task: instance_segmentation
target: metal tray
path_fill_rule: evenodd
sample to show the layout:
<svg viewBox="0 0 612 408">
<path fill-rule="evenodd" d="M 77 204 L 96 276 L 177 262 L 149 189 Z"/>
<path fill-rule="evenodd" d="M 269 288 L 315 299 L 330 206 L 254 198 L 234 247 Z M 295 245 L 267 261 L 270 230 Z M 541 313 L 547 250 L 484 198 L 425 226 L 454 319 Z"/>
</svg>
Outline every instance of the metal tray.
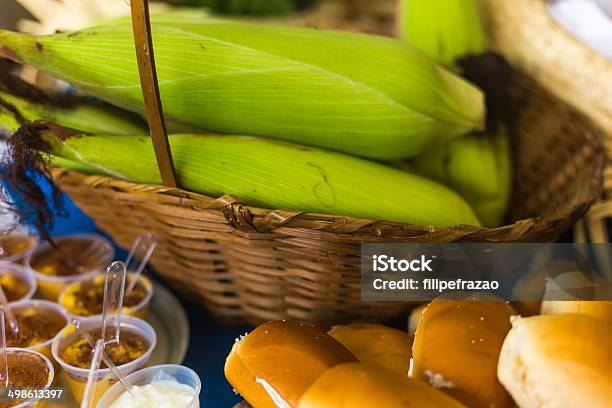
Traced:
<svg viewBox="0 0 612 408">
<path fill-rule="evenodd" d="M 152 300 L 151 309 L 148 321 L 153 325 L 157 333 L 157 344 L 150 361 L 148 365 L 169 364 L 181 364 L 185 358 L 189 344 L 190 332 L 189 325 L 186 313 L 180 301 L 167 289 L 159 283 L 154 282 L 154 295 Z M 61 383 L 67 398 L 63 398 L 62 401 L 55 402 L 47 401 L 47 408 L 77 408 L 78 406 L 71 396 L 66 386 L 64 386 L 63 377 Z"/>
</svg>

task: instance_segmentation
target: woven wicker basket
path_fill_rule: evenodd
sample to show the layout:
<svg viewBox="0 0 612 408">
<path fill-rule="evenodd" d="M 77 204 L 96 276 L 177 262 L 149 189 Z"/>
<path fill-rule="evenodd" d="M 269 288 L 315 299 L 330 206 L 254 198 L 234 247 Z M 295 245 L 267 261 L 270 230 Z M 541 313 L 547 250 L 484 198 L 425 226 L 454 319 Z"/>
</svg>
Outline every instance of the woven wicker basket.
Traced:
<svg viewBox="0 0 612 408">
<path fill-rule="evenodd" d="M 511 128 L 516 160 L 516 180 L 512 218 L 519 221 L 498 229 L 480 229 L 472 227 L 434 228 L 345 217 L 277 211 L 248 207 L 231 197 L 214 199 L 175 188 L 135 184 L 106 177 L 90 176 L 59 170 L 55 173 L 59 184 L 87 214 L 122 245 L 127 246 L 142 232 L 149 231 L 157 235 L 160 241 L 152 263 L 159 274 L 182 293 L 201 302 L 222 320 L 236 322 L 289 318 L 326 324 L 346 320 L 382 320 L 402 310 L 402 304 L 368 304 L 360 302 L 360 244 L 365 242 L 552 241 L 583 215 L 600 192 L 603 149 L 597 133 L 590 122 L 538 89 L 532 81 L 524 80 L 516 83 L 510 108 L 517 110 Z"/>
<path fill-rule="evenodd" d="M 609 242 L 608 224 L 612 218 L 612 62 L 575 38 L 555 21 L 547 7 L 548 0 L 515 0 L 511 1 L 481 0 L 483 14 L 494 47 L 506 57 L 513 65 L 522 69 L 530 75 L 552 93 L 589 117 L 603 129 L 607 156 L 603 199 L 594 205 L 582 221 L 577 224 L 575 231 L 575 240 L 579 242 Z"/>
<path fill-rule="evenodd" d="M 232 197 L 210 198 L 177 188 L 137 184 L 100 176 L 88 176 L 59 169 L 54 174 L 61 188 L 69 194 L 77 204 L 122 245 L 127 246 L 142 232 L 153 232 L 159 239 L 158 249 L 152 259 L 152 265 L 166 281 L 186 296 L 199 301 L 221 320 L 231 323 L 256 322 L 274 319 L 297 319 L 326 325 L 344 321 L 382 321 L 402 311 L 407 306 L 399 303 L 365 303 L 360 301 L 360 244 L 367 242 L 537 242 L 554 240 L 584 214 L 600 193 L 603 162 L 603 147 L 596 127 L 588 120 L 551 96 L 524 75 L 517 75 L 507 107 L 515 119 L 509 124 L 515 155 L 515 184 L 511 217 L 514 222 L 501 228 L 489 229 L 464 226 L 436 228 L 338 216 L 310 214 L 248 207 Z"/>
</svg>

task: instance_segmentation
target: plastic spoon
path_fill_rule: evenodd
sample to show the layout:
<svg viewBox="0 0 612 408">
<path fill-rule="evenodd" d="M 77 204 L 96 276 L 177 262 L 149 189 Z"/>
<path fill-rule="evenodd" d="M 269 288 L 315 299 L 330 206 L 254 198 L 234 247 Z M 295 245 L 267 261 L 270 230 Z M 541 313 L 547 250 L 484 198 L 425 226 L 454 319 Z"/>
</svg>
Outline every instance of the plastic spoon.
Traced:
<svg viewBox="0 0 612 408">
<path fill-rule="evenodd" d="M 104 351 L 104 339 L 99 339 L 96 344 L 92 358 L 91 362 L 90 369 L 87 380 L 86 386 L 81 404 L 81 408 L 86 408 L 93 407 L 93 400 L 95 387 L 95 383 L 97 375 L 101 362 Z"/>
<path fill-rule="evenodd" d="M 126 260 L 127 270 L 132 273 L 125 293 L 129 294 L 135 287 L 139 277 L 143 271 L 157 245 L 157 239 L 151 233 L 147 233 L 138 237 L 135 241 Z"/>
<path fill-rule="evenodd" d="M 114 343 L 119 344 L 120 336 L 121 314 L 123 304 L 127 271 L 125 263 L 118 261 L 112 263 L 106 270 L 102 316 L 102 331 L 101 338 L 105 340 L 105 344 Z"/>
<path fill-rule="evenodd" d="M 125 376 L 123 376 L 107 354 L 103 350 L 101 358 L 102 360 L 109 369 L 113 375 L 119 382 L 122 385 L 126 392 L 133 396 L 135 396 L 131 390 L 132 385 Z M 76 332 L 85 339 L 89 346 L 93 349 L 96 347 L 96 343 L 91 335 L 86 331 L 80 327 L 80 322 L 75 319 L 72 322 L 73 328 L 74 326 Z"/>
<path fill-rule="evenodd" d="M 0 284 L 0 305 L 4 311 L 5 317 L 8 322 L 12 332 L 15 336 L 19 336 L 19 325 L 17 320 L 11 308 L 8 303 L 8 300 L 4 291 Z"/>
<path fill-rule="evenodd" d="M 0 324 L 1 328 L 0 347 L 0 371 L 1 379 L 4 385 L 5 389 L 7 389 L 9 385 L 9 374 L 8 365 L 7 346 L 5 324 L 5 312 L 3 308 L 0 312 Z"/>
</svg>

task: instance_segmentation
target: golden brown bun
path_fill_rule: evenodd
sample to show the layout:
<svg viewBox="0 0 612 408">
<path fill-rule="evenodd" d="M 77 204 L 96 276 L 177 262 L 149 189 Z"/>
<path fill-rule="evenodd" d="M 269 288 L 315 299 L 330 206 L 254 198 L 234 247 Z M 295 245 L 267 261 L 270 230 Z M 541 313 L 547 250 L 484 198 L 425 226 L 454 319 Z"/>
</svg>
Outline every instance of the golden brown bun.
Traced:
<svg viewBox="0 0 612 408">
<path fill-rule="evenodd" d="M 225 363 L 225 376 L 234 389 L 241 395 L 255 408 L 271 408 L 295 406 L 303 392 L 324 372 L 335 365 L 356 360 L 354 356 L 343 346 L 331 337 L 313 326 L 293 321 L 276 321 L 263 324 L 245 337 L 235 343 Z"/>
<path fill-rule="evenodd" d="M 611 368 L 612 346 L 612 326 L 589 316 L 569 314 L 565 315 L 549 315 L 514 319 L 513 326 L 503 344 L 498 367 L 498 377 L 520 407 L 525 408 L 536 407 L 540 408 L 567 407 L 612 408 L 612 372 Z"/>
<path fill-rule="evenodd" d="M 531 301 L 541 301 L 544 296 L 546 288 L 546 282 L 548 278 L 556 276 L 560 274 L 577 270 L 579 267 L 575 261 L 559 259 L 547 259 L 538 261 L 538 255 L 534 261 L 535 266 L 523 277 L 519 280 L 512 290 L 513 298 Z M 548 258 L 547 254 L 543 253 L 540 255 Z"/>
<path fill-rule="evenodd" d="M 576 314 L 587 315 L 601 320 L 610 324 L 612 324 L 612 301 L 547 301 L 542 303 L 541 314 Z"/>
<path fill-rule="evenodd" d="M 526 317 L 540 314 L 541 302 L 545 295 L 547 278 L 579 269 L 575 261 L 559 259 L 545 259 L 543 266 L 538 266 L 519 281 L 513 289 L 513 298 L 523 300 L 511 302 L 512 306 L 521 316 Z M 536 260 L 533 261 L 537 265 L 542 263 Z"/>
<path fill-rule="evenodd" d="M 422 315 L 424 311 L 428 304 L 424 304 L 414 308 L 411 312 L 409 317 L 408 326 L 409 333 L 413 334 L 415 333 L 422 318 Z"/>
<path fill-rule="evenodd" d="M 383 368 L 357 363 L 345 363 L 331 368 L 318 378 L 304 394 L 296 408 L 414 408 L 460 408 L 464 406 L 443 393 L 422 382 L 413 380 Z"/>
<path fill-rule="evenodd" d="M 513 406 L 511 398 L 496 378 L 498 355 L 504 339 L 511 326 L 509 318 L 516 313 L 506 302 L 495 300 L 473 301 L 461 301 L 436 299 L 426 308 L 416 332 L 413 348 L 413 364 L 412 378 L 427 381 L 466 405 L 474 408 L 494 406 L 500 408 Z"/>
<path fill-rule="evenodd" d="M 365 364 L 383 367 L 402 375 L 407 376 L 410 363 L 412 342 L 411 337 L 405 332 L 392 328 L 381 325 L 371 324 L 351 324 L 353 325 L 335 326 L 327 333 L 334 338 L 352 352 L 357 358 L 361 362 Z"/>
<path fill-rule="evenodd" d="M 600 300 L 594 301 L 582 299 L 589 298 L 597 298 L 598 292 L 606 290 L 607 282 L 601 282 L 581 272 L 568 272 L 559 275 L 547 283 L 545 298 L 540 309 L 542 314 L 581 314 L 594 317 L 612 325 L 612 301 L 606 301 Z"/>
</svg>

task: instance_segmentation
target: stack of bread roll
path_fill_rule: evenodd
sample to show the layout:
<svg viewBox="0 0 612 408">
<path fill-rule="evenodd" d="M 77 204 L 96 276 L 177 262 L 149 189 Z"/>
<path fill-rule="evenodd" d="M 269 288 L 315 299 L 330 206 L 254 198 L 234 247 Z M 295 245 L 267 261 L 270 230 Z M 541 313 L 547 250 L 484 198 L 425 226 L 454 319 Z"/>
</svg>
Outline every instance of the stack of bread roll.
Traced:
<svg viewBox="0 0 612 408">
<path fill-rule="evenodd" d="M 327 333 L 311 325 L 290 321 L 276 321 L 263 324 L 234 344 L 225 366 L 226 378 L 253 408 L 337 408 L 472 407 L 476 408 L 533 407 L 543 408 L 564 407 L 612 408 L 612 302 L 543 302 L 541 315 L 521 317 L 510 303 L 485 297 L 466 300 L 438 299 L 414 309 L 410 319 L 408 331 L 372 324 L 357 324 L 333 327 Z"/>
</svg>

